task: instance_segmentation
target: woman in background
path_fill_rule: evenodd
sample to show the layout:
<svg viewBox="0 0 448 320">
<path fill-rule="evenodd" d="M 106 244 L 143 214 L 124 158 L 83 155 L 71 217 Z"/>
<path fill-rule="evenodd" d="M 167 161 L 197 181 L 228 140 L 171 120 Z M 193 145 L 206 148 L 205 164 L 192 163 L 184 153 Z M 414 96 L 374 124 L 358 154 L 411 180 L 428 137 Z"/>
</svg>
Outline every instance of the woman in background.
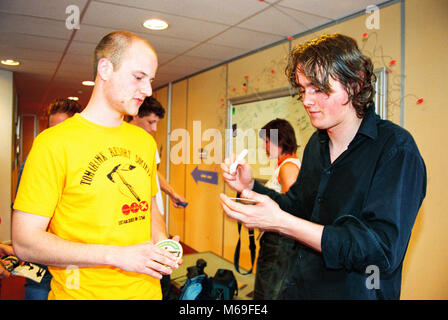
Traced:
<svg viewBox="0 0 448 320">
<path fill-rule="evenodd" d="M 263 144 L 269 159 L 278 159 L 277 165 L 273 174 L 266 186 L 278 192 L 286 193 L 297 178 L 300 170 L 300 162 L 296 155 L 297 145 L 295 133 L 293 128 L 287 120 L 277 118 L 271 121 L 264 126 L 260 132 L 259 136 L 263 140 Z M 261 237 L 260 242 L 260 249 L 257 262 L 257 269 L 255 282 L 254 295 L 254 300 L 273 300 L 277 299 L 282 283 L 288 268 L 287 262 L 294 243 L 292 239 L 283 236 L 277 233 L 268 232 L 264 232 Z"/>
</svg>

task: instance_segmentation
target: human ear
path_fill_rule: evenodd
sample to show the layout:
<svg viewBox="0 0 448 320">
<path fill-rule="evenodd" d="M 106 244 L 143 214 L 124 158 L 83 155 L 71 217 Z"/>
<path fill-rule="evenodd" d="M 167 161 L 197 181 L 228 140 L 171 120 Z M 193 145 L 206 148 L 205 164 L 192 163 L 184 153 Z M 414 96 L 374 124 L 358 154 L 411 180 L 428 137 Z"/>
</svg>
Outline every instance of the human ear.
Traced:
<svg viewBox="0 0 448 320">
<path fill-rule="evenodd" d="M 97 70 L 97 75 L 99 75 L 102 80 L 108 80 L 113 71 L 113 66 L 111 62 L 111 61 L 106 58 L 102 58 L 98 61 Z"/>
</svg>

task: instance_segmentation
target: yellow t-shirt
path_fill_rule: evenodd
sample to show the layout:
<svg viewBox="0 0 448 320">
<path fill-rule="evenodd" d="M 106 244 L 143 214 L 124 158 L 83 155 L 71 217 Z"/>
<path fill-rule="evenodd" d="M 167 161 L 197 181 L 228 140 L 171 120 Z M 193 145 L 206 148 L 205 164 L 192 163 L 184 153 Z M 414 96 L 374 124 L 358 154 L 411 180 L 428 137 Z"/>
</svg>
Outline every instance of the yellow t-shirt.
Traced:
<svg viewBox="0 0 448 320">
<path fill-rule="evenodd" d="M 48 231 L 66 240 L 82 243 L 113 245 L 130 245 L 149 241 L 151 234 L 151 198 L 157 193 L 156 172 L 156 144 L 152 136 L 142 129 L 124 122 L 118 127 L 105 127 L 91 122 L 78 114 L 56 126 L 43 131 L 35 140 L 25 165 L 16 199 L 14 203 L 14 209 L 51 218 Z M 83 268 L 49 268 L 53 277 L 49 299 L 161 299 L 160 281 L 147 275 L 129 272 L 110 266 Z"/>
</svg>

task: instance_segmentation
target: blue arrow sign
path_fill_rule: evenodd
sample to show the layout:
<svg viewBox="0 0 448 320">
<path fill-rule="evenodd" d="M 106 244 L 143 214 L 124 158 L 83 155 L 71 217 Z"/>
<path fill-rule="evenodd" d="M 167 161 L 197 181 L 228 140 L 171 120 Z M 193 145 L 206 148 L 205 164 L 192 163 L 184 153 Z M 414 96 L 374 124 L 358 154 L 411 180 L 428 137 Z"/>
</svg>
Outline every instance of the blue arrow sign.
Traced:
<svg viewBox="0 0 448 320">
<path fill-rule="evenodd" d="M 218 183 L 218 172 L 199 170 L 198 167 L 197 165 L 194 170 L 190 173 L 197 185 L 198 181 L 217 185 Z"/>
</svg>

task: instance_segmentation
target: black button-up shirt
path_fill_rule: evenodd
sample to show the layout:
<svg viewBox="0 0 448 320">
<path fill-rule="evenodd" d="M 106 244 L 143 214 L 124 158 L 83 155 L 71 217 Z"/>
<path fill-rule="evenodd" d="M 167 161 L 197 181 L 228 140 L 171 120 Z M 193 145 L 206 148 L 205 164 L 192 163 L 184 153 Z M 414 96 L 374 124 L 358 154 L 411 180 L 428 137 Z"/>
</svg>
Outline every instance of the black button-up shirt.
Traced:
<svg viewBox="0 0 448 320">
<path fill-rule="evenodd" d="M 297 180 L 287 193 L 283 195 L 275 192 L 256 182 L 253 191 L 266 194 L 276 201 L 282 209 L 298 217 L 323 225 L 324 229 L 321 241 L 322 252 L 320 253 L 297 243 L 295 253 L 290 259 L 288 277 L 283 284 L 283 299 L 400 299 L 401 277 L 403 260 L 416 216 L 426 193 L 426 170 L 424 162 L 412 137 L 406 130 L 386 120 L 381 120 L 371 107 L 367 112 L 356 135 L 346 150 L 332 163 L 330 162 L 329 145 L 329 138 L 325 130 L 318 130 L 311 137 L 304 151 L 302 166 Z"/>
</svg>

